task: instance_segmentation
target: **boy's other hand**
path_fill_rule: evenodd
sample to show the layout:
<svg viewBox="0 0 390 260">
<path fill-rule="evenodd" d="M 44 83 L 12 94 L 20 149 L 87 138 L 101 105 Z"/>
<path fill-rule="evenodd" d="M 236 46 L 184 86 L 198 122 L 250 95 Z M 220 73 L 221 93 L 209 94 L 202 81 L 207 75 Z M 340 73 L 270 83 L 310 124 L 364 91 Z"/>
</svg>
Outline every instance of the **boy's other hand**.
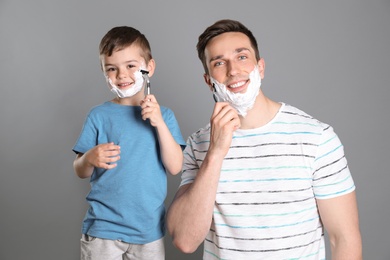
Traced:
<svg viewBox="0 0 390 260">
<path fill-rule="evenodd" d="M 120 146 L 113 143 L 107 143 L 103 144 L 100 144 L 91 149 L 87 152 L 85 154 L 85 158 L 89 164 L 95 167 L 107 169 L 111 169 L 116 167 L 117 166 L 116 162 L 120 159 Z"/>
</svg>

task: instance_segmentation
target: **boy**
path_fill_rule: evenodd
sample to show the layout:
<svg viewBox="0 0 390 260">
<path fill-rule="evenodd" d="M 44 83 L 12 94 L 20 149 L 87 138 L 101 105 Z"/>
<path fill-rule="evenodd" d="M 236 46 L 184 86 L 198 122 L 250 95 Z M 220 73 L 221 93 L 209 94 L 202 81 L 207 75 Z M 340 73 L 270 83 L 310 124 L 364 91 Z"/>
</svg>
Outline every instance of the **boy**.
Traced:
<svg viewBox="0 0 390 260">
<path fill-rule="evenodd" d="M 74 170 L 80 178 L 90 178 L 91 190 L 87 197 L 89 207 L 83 222 L 81 244 L 81 259 L 165 259 L 163 239 L 165 212 L 164 202 L 167 191 L 166 171 L 173 175 L 178 174 L 181 170 L 183 158 L 182 150 L 185 144 L 173 112 L 165 107 L 160 107 L 154 95 L 144 93 L 145 84 L 148 78 L 144 78 L 143 73 L 152 76 L 155 69 L 155 62 L 152 57 L 149 43 L 145 36 L 132 27 L 123 26 L 112 28 L 102 39 L 99 46 L 101 66 L 109 88 L 118 96 L 113 99 L 95 107 L 89 112 L 80 135 L 73 149 L 77 155 L 74 161 Z"/>
</svg>

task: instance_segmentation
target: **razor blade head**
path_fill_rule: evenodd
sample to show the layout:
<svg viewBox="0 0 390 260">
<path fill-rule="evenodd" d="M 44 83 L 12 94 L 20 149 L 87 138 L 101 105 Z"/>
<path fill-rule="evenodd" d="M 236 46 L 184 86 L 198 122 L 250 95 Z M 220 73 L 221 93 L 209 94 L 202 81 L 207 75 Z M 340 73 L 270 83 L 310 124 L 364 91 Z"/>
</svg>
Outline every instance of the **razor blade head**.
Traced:
<svg viewBox="0 0 390 260">
<path fill-rule="evenodd" d="M 150 80 L 148 75 L 149 71 L 140 69 L 141 74 L 142 72 L 142 76 L 145 80 L 147 84 L 148 82 L 148 85 Z"/>
</svg>

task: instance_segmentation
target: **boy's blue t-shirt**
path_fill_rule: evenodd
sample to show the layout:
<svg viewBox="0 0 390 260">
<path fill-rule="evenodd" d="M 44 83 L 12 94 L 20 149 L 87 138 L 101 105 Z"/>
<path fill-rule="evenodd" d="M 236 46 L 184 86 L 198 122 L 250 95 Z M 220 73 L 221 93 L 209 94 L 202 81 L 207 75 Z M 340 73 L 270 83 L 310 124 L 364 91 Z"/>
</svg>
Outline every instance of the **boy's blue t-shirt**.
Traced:
<svg viewBox="0 0 390 260">
<path fill-rule="evenodd" d="M 86 198 L 90 206 L 83 220 L 82 233 L 95 237 L 114 240 L 120 240 L 128 243 L 143 244 L 154 241 L 162 237 L 165 232 L 164 220 L 165 216 L 165 209 L 164 202 L 167 192 L 167 181 L 165 169 L 161 160 L 159 145 L 155 128 L 151 126 L 149 120 L 144 121 L 141 116 L 141 106 L 123 106 L 109 101 L 95 107 L 89 112 L 80 135 L 73 149 L 77 153 L 84 153 L 99 144 L 113 142 L 121 147 L 120 159 L 115 168 L 108 170 L 96 167 L 90 179 L 91 189 Z M 173 112 L 168 108 L 160 106 L 163 118 L 176 142 L 184 148 L 185 142 L 181 134 L 179 126 Z"/>
</svg>

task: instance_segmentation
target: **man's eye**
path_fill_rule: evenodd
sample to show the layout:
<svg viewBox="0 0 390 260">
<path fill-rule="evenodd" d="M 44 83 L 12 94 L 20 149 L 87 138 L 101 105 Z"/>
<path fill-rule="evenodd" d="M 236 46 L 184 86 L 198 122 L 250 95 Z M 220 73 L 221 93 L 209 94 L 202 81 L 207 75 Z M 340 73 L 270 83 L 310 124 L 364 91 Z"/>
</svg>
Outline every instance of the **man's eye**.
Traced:
<svg viewBox="0 0 390 260">
<path fill-rule="evenodd" d="M 220 62 L 217 62 L 213 65 L 216 67 L 220 66 L 224 64 L 222 61 L 218 61 Z"/>
<path fill-rule="evenodd" d="M 238 59 L 242 60 L 247 59 L 247 56 L 242 55 L 238 57 L 240 58 Z"/>
</svg>

